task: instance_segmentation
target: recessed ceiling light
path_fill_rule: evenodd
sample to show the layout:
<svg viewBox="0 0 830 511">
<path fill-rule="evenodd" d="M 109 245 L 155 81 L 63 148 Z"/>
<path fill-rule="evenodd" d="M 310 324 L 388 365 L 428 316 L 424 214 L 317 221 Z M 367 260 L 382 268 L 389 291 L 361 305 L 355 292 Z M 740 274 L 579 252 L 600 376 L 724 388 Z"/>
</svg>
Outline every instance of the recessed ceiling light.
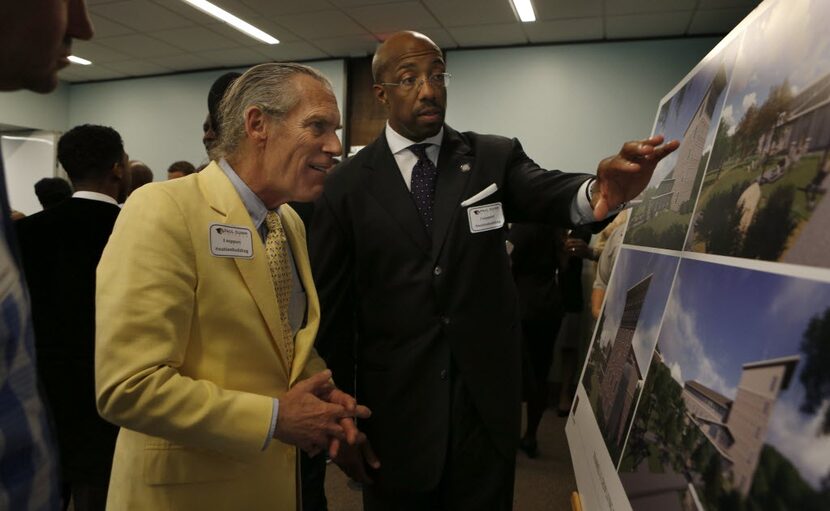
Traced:
<svg viewBox="0 0 830 511">
<path fill-rule="evenodd" d="M 85 65 L 90 65 L 93 63 L 92 62 L 88 60 L 74 55 L 70 55 L 68 58 L 69 61 L 76 64 Z"/>
<path fill-rule="evenodd" d="M 510 0 L 514 11 L 519 19 L 523 22 L 532 22 L 536 21 L 536 17 L 534 11 L 531 0 Z"/>
<path fill-rule="evenodd" d="M 207 14 L 224 22 L 255 39 L 270 45 L 278 44 L 279 40 L 230 13 L 206 0 L 182 0 Z"/>
</svg>

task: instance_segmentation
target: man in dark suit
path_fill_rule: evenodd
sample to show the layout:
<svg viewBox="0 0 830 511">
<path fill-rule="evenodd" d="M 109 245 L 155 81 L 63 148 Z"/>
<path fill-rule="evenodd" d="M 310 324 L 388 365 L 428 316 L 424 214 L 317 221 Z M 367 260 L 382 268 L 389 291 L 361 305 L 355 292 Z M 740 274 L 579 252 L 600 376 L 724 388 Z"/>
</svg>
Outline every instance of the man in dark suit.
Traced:
<svg viewBox="0 0 830 511">
<path fill-rule="evenodd" d="M 71 493 L 75 510 L 104 510 L 110 471 L 118 428 L 100 418 L 95 407 L 94 366 L 95 318 L 95 282 L 96 268 L 120 210 L 118 205 L 124 198 L 129 187 L 129 169 L 121 137 L 114 129 L 100 126 L 83 125 L 73 128 L 61 137 L 58 144 L 58 158 L 72 182 L 75 192 L 70 199 L 55 207 L 25 218 L 17 224 L 23 265 L 32 300 L 32 313 L 36 339 L 38 370 L 44 385 L 47 404 L 53 415 L 60 453 L 64 506 L 68 505 Z"/>
<path fill-rule="evenodd" d="M 321 298 L 322 316 L 317 345 L 343 389 L 354 390 L 374 413 L 362 426 L 368 438 L 359 451 L 344 448 L 335 460 L 354 478 L 374 483 L 363 486 L 365 510 L 511 509 L 515 456 L 519 436 L 521 373 L 519 312 L 505 248 L 506 223 L 527 221 L 564 225 L 601 220 L 644 189 L 658 160 L 678 147 L 677 141 L 661 146 L 662 136 L 625 144 L 619 154 L 601 161 L 597 177 L 542 170 L 524 153 L 518 140 L 454 130 L 443 123 L 448 79 L 442 52 L 430 39 L 415 32 L 394 33 L 378 50 L 372 62 L 376 97 L 388 108 L 389 120 L 383 135 L 333 172 L 315 209 L 310 236 L 312 265 Z M 359 463 L 361 454 L 370 466 Z"/>
</svg>

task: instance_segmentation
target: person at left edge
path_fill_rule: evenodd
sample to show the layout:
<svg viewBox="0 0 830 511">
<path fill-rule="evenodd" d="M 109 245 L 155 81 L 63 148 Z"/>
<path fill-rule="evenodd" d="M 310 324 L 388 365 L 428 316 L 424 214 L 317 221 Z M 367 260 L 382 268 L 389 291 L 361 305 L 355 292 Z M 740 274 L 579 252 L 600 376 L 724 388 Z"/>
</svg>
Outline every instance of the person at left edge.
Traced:
<svg viewBox="0 0 830 511">
<path fill-rule="evenodd" d="M 35 351 L 29 301 L 23 279 L 6 188 L 5 175 L 0 154 L 0 311 L 0 423 L 0 509 L 21 510 L 54 510 L 60 508 L 60 496 L 58 490 L 57 453 L 39 392 L 35 367 Z M 94 32 L 83 0 L 0 0 L 0 91 L 29 90 L 40 93 L 50 93 L 58 86 L 58 70 L 67 66 L 73 39 L 89 40 Z"/>
<path fill-rule="evenodd" d="M 321 192 L 324 178 L 342 147 L 334 131 L 340 127 L 340 115 L 328 80 L 311 68 L 295 64 L 263 64 L 250 69 L 234 83 L 221 104 L 223 126 L 216 160 L 201 172 L 176 180 L 149 184 L 136 191 L 123 208 L 98 268 L 96 351 L 96 391 L 101 416 L 121 426 L 113 462 L 107 509 L 243 510 L 295 510 L 297 505 L 297 446 L 312 454 L 327 448 L 335 455 L 342 439 L 354 444 L 360 435 L 351 417 L 367 417 L 370 412 L 331 384 L 331 373 L 312 347 L 321 314 L 308 260 L 304 228 L 287 203 L 291 199 L 310 201 Z"/>
</svg>

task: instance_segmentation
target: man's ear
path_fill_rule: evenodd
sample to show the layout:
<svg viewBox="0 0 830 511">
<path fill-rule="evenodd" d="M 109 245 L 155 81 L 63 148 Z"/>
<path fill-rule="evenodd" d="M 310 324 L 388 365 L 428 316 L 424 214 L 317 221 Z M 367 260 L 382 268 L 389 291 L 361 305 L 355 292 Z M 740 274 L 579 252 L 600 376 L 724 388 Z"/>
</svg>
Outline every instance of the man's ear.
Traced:
<svg viewBox="0 0 830 511">
<path fill-rule="evenodd" d="M 268 135 L 268 121 L 267 114 L 258 107 L 254 106 L 249 106 L 244 113 L 244 120 L 245 130 L 248 137 L 257 143 L 265 141 Z"/>
<path fill-rule="evenodd" d="M 123 179 L 124 175 L 124 174 L 127 170 L 124 166 L 121 161 L 120 161 L 113 164 L 112 173 L 119 179 Z"/>
<path fill-rule="evenodd" d="M 375 95 L 379 102 L 388 108 L 388 99 L 385 88 L 379 84 L 374 84 L 373 87 Z"/>
</svg>

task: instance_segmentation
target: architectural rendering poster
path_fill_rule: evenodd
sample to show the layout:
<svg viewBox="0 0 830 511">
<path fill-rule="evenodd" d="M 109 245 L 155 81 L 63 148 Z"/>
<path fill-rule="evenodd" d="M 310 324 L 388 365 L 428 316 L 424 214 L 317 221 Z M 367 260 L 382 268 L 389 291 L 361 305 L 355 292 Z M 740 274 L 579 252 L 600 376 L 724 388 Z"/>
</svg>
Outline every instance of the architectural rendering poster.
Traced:
<svg viewBox="0 0 830 511">
<path fill-rule="evenodd" d="M 660 102 L 653 131 L 682 141 L 678 151 L 659 165 L 651 182 L 634 206 L 566 427 L 582 504 L 585 510 L 690 511 L 713 510 L 830 510 L 830 168 L 830 33 L 826 28 L 830 7 L 827 0 L 766 0 L 731 33 Z"/>
<path fill-rule="evenodd" d="M 582 383 L 613 464 L 618 465 L 625 439 L 657 339 L 657 334 L 678 264 L 678 258 L 624 248 L 620 253 L 614 274 L 608 289 L 609 297 L 600 318 L 592 350 L 582 377 Z"/>
</svg>

